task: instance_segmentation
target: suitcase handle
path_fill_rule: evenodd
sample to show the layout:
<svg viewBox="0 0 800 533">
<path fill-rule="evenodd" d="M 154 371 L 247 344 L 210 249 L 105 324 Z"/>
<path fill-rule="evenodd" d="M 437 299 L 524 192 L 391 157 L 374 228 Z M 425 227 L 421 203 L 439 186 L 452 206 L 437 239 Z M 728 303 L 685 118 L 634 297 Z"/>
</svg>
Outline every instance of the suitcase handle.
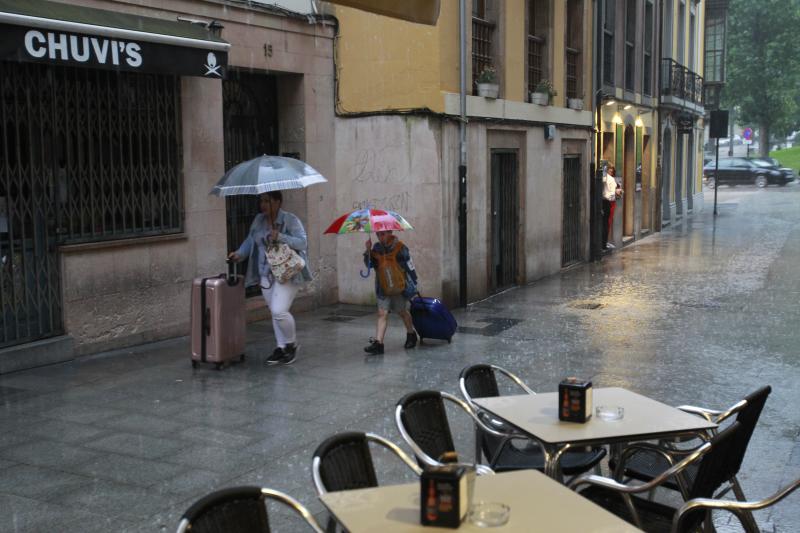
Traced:
<svg viewBox="0 0 800 533">
<path fill-rule="evenodd" d="M 239 282 L 241 278 L 238 274 L 238 262 L 234 261 L 229 258 L 226 258 L 226 262 L 228 266 L 228 271 L 227 275 L 223 274 L 219 277 L 225 278 L 228 285 L 231 286 L 236 286 Z"/>
</svg>

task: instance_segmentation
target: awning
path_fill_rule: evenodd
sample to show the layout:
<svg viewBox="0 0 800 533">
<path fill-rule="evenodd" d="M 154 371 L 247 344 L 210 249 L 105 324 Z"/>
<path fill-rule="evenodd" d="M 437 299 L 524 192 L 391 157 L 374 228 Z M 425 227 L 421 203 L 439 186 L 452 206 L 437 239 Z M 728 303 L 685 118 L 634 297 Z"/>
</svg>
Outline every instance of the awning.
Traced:
<svg viewBox="0 0 800 533">
<path fill-rule="evenodd" d="M 158 19 L 41 0 L 0 0 L 0 59 L 137 72 L 163 73 L 224 79 L 227 68 L 228 43 L 210 33 L 205 26 L 184 22 Z"/>
<path fill-rule="evenodd" d="M 331 3 L 356 8 L 361 10 L 417 23 L 431 25 L 436 25 L 438 19 L 440 8 L 440 0 L 326 0 Z"/>
</svg>

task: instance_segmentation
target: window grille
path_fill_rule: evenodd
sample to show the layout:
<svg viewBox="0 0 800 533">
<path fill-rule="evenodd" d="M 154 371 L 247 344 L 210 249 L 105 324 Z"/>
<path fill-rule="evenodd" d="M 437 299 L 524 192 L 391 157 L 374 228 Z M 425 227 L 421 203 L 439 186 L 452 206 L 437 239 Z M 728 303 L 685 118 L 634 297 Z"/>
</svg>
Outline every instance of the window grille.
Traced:
<svg viewBox="0 0 800 533">
<path fill-rule="evenodd" d="M 527 2 L 528 8 L 528 59 L 527 63 L 528 75 L 528 91 L 533 92 L 537 84 L 544 79 L 548 79 L 547 50 L 549 26 L 548 0 L 530 0 Z"/>
<path fill-rule="evenodd" d="M 583 47 L 584 34 L 583 15 L 583 0 L 568 0 L 567 7 L 566 52 L 566 98 L 582 98 L 582 77 L 581 50 Z"/>
<path fill-rule="evenodd" d="M 567 98 L 580 98 L 579 87 L 580 54 L 578 50 L 568 48 L 566 51 L 566 94 Z"/>
<path fill-rule="evenodd" d="M 614 37 L 615 29 L 615 4 L 616 0 L 605 0 L 604 8 L 603 33 L 603 82 L 612 86 L 615 81 L 615 49 L 615 41 Z"/>
<path fill-rule="evenodd" d="M 9 63 L 5 65 L 24 79 L 26 98 L 17 100 L 24 124 L 40 147 L 31 156 L 42 169 L 53 176 L 56 204 L 57 233 L 61 243 L 79 243 L 181 232 L 183 225 L 183 209 L 179 79 L 174 76 L 157 75 L 31 64 L 26 65 Z"/>
<path fill-rule="evenodd" d="M 478 18 L 473 17 L 472 26 L 472 75 L 473 87 L 475 87 L 478 77 L 484 68 L 492 66 L 493 62 L 492 53 L 492 36 L 495 25 L 488 21 Z"/>
<path fill-rule="evenodd" d="M 625 47 L 625 90 L 634 91 L 635 69 L 636 64 L 635 45 L 636 19 L 636 0 L 627 0 L 626 7 Z"/>
<path fill-rule="evenodd" d="M 538 37 L 528 35 L 528 88 L 529 92 L 534 91 L 535 87 L 543 78 L 543 55 L 545 45 L 543 39 Z"/>
</svg>

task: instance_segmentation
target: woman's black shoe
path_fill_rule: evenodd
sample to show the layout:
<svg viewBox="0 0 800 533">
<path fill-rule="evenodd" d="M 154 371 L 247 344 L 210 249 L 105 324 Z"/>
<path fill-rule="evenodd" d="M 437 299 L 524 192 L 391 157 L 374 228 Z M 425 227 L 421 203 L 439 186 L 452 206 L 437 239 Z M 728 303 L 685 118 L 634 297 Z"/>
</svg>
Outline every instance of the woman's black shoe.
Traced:
<svg viewBox="0 0 800 533">
<path fill-rule="evenodd" d="M 412 333 L 407 333 L 407 336 L 406 341 L 404 347 L 407 349 L 413 348 L 416 346 L 418 338 L 416 333 L 414 332 L 410 332 Z"/>
<path fill-rule="evenodd" d="M 370 344 L 363 350 L 370 355 L 379 355 L 384 353 L 384 343 L 379 342 L 375 339 L 370 339 Z"/>
</svg>

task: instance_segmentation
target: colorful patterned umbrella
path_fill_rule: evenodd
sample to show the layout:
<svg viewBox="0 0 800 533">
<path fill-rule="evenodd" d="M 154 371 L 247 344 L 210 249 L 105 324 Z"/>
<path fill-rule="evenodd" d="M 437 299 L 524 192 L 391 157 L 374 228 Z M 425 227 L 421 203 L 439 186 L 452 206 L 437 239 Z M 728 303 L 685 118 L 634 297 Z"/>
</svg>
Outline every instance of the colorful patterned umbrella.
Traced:
<svg viewBox="0 0 800 533">
<path fill-rule="evenodd" d="M 343 215 L 335 220 L 324 233 L 327 234 L 343 234 L 359 232 L 397 231 L 401 231 L 413 229 L 411 225 L 400 215 L 393 211 L 377 209 L 359 209 Z"/>
</svg>

